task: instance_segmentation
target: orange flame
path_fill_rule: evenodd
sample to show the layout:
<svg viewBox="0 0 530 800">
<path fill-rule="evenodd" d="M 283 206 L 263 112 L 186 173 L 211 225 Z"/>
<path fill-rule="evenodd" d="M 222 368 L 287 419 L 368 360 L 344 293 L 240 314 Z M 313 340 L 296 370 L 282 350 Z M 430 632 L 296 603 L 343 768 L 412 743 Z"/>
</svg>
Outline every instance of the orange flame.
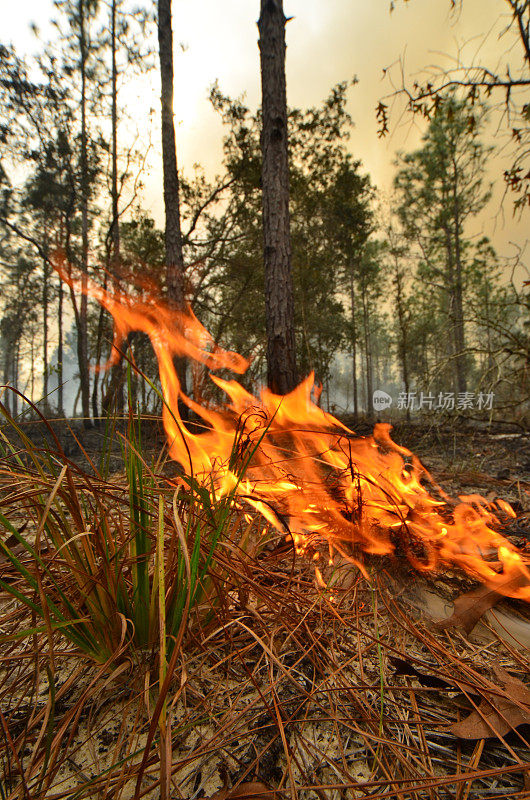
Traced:
<svg viewBox="0 0 530 800">
<path fill-rule="evenodd" d="M 444 566 L 457 566 L 501 594 L 530 601 L 530 572 L 527 559 L 498 530 L 501 526 L 493 505 L 478 495 L 464 496 L 453 502 L 433 481 L 416 456 L 390 439 L 391 425 L 377 424 L 371 437 L 360 438 L 312 401 L 313 375 L 309 376 L 291 393 L 281 397 L 264 388 L 257 399 L 237 382 L 210 375 L 211 380 L 229 397 L 224 408 L 210 408 L 196 402 L 182 392 L 173 362 L 175 356 L 187 356 L 212 370 L 229 369 L 242 375 L 249 363 L 238 354 L 220 349 L 192 312 L 179 313 L 153 296 L 136 298 L 117 292 L 111 293 L 89 281 L 87 292 L 107 309 L 115 321 L 113 361 L 118 357 L 118 349 L 132 330 L 148 334 L 157 358 L 164 400 L 163 419 L 171 457 L 208 486 L 213 482 L 219 497 L 233 490 L 277 528 L 285 518 L 299 551 L 305 551 L 312 541 L 323 540 L 363 568 L 353 556 L 356 550 L 383 555 L 403 549 L 416 570 L 429 571 Z M 177 406 L 180 399 L 206 423 L 204 432 L 191 433 L 182 422 Z M 234 453 L 249 457 L 249 465 L 242 480 L 234 464 Z M 502 511 L 514 514 L 510 506 L 501 502 Z"/>
</svg>

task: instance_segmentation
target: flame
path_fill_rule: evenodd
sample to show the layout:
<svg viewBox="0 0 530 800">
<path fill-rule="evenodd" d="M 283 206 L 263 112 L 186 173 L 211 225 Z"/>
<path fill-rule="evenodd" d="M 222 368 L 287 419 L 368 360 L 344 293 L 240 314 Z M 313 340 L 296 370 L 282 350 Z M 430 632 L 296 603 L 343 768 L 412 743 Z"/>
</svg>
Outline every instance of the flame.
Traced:
<svg viewBox="0 0 530 800">
<path fill-rule="evenodd" d="M 387 556 L 400 548 L 417 570 L 430 571 L 446 566 L 459 567 L 501 594 L 530 601 L 530 572 L 527 559 L 497 529 L 502 528 L 494 508 L 515 516 L 509 504 L 499 500 L 497 507 L 478 495 L 461 496 L 458 503 L 445 494 L 411 451 L 395 443 L 390 436 L 391 425 L 377 423 L 372 436 L 359 438 L 336 418 L 320 409 L 312 399 L 315 384 L 311 374 L 293 392 L 281 397 L 264 388 L 257 399 L 238 382 L 210 375 L 211 380 L 228 398 L 224 407 L 211 407 L 193 400 L 182 392 L 174 365 L 174 357 L 186 356 L 211 370 L 228 369 L 242 375 L 249 364 L 241 355 L 221 349 L 191 311 L 179 313 L 150 293 L 135 297 L 116 291 L 110 292 L 89 281 L 85 290 L 108 310 L 115 323 L 114 346 L 110 364 L 119 357 L 119 349 L 131 331 L 141 331 L 148 335 L 157 358 L 164 401 L 163 420 L 171 457 L 207 487 L 213 484 L 219 497 L 235 491 L 242 504 L 247 503 L 279 529 L 286 520 L 298 551 L 310 550 L 312 542 L 329 542 L 330 556 L 336 550 L 363 568 L 354 554 L 361 552 Z M 192 433 L 182 422 L 177 405 L 180 399 L 206 424 L 203 432 Z M 236 465 L 248 461 L 243 476 Z M 59 268 L 63 278 L 73 285 L 72 279 Z"/>
</svg>

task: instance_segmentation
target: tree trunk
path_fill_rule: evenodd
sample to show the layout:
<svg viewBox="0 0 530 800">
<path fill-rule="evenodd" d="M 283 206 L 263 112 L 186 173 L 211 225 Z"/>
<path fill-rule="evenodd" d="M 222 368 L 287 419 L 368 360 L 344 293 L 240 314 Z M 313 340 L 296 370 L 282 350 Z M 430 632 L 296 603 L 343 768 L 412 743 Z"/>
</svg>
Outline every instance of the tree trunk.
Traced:
<svg viewBox="0 0 530 800">
<path fill-rule="evenodd" d="M 112 97 L 111 120 L 112 135 L 111 156 L 111 198 L 112 204 L 111 215 L 110 244 L 107 250 L 107 258 L 108 268 L 113 278 L 114 289 L 118 287 L 120 278 L 121 254 L 119 209 L 118 164 L 118 136 L 117 85 L 117 45 L 116 26 L 117 4 L 116 0 L 112 0 L 110 11 L 111 51 L 112 70 L 111 75 L 111 93 Z M 111 410 L 122 417 L 124 410 L 124 386 L 125 382 L 123 366 L 123 354 L 119 353 L 117 364 L 112 365 L 110 378 L 107 389 L 102 398 L 101 404 L 103 412 L 108 414 Z M 99 316 L 98 327 L 97 357 L 98 365 L 101 354 L 104 316 Z M 93 407 L 98 405 L 97 390 L 97 373 L 95 379 L 95 389 L 93 395 Z"/>
<path fill-rule="evenodd" d="M 17 333 L 16 345 L 13 352 L 12 371 L 12 386 L 16 389 L 18 389 L 19 377 L 20 343 L 20 337 L 21 333 L 19 330 Z M 18 415 L 18 396 L 15 391 L 12 394 L 12 412 L 15 419 Z"/>
<path fill-rule="evenodd" d="M 366 378 L 366 409 L 368 418 L 373 417 L 373 382 L 372 363 L 371 340 L 369 326 L 369 318 L 368 303 L 366 295 L 366 289 L 363 287 L 361 299 L 362 299 L 363 317 L 363 331 L 365 352 Z"/>
<path fill-rule="evenodd" d="M 112 168 L 111 185 L 112 207 L 111 237 L 112 241 L 112 257 L 113 273 L 116 274 L 119 270 L 121 258 L 120 247 L 120 231 L 118 203 L 119 199 L 118 174 L 118 154 L 117 133 L 118 123 L 117 100 L 117 63 L 116 59 L 117 51 L 116 24 L 116 0 L 112 0 L 111 11 L 111 35 L 112 69 L 111 83 L 112 103 L 111 117 L 112 131 Z"/>
<path fill-rule="evenodd" d="M 48 409 L 49 404 L 48 399 L 48 381 L 49 375 L 48 352 L 48 341 L 49 337 L 48 324 L 49 279 L 49 273 L 48 252 L 49 248 L 47 227 L 46 220 L 44 220 L 43 229 L 43 249 L 45 256 L 43 260 L 42 308 L 43 340 L 43 348 L 42 352 L 43 360 L 43 388 L 42 393 L 44 404 L 44 408 Z"/>
<path fill-rule="evenodd" d="M 103 334 L 105 318 L 105 308 L 100 304 L 98 315 L 98 320 L 96 328 L 95 354 L 94 357 L 94 372 L 92 390 L 92 411 L 95 425 L 99 426 L 100 422 L 99 417 L 99 390 L 100 386 L 99 375 L 99 371 L 101 359 L 103 342 Z M 108 271 L 106 271 L 104 277 L 103 287 L 106 291 L 108 282 Z M 106 412 L 109 410 L 105 405 L 105 398 L 102 401 L 102 412 Z"/>
<path fill-rule="evenodd" d="M 3 374 L 2 381 L 4 386 L 8 386 L 10 374 L 11 356 L 10 358 L 11 350 L 10 344 L 4 336 L 3 345 L 3 354 L 4 358 L 3 369 Z M 5 390 L 2 397 L 2 402 L 6 409 L 9 415 L 11 412 L 12 402 L 11 393 L 9 390 Z"/>
<path fill-rule="evenodd" d="M 488 382 L 490 385 L 493 379 L 493 374 L 495 363 L 493 356 L 492 343 L 492 339 L 491 335 L 492 331 L 490 295 L 490 285 L 488 280 L 486 277 L 485 284 L 485 292 L 484 303 L 486 327 L 487 345 L 487 369 L 486 373 L 488 377 Z"/>
<path fill-rule="evenodd" d="M 158 0 L 158 32 L 161 84 L 161 110 L 163 177 L 165 216 L 165 243 L 167 294 L 169 302 L 179 311 L 186 311 L 184 275 L 184 265 L 180 213 L 180 192 L 177 162 L 173 106 L 174 75 L 173 66 L 173 41 L 171 0 Z M 182 391 L 186 393 L 186 358 L 177 358 L 175 364 Z M 179 411 L 183 417 L 187 417 L 187 408 L 183 404 Z"/>
<path fill-rule="evenodd" d="M 81 86 L 81 201 L 82 235 L 81 275 L 82 289 L 80 301 L 77 349 L 80 381 L 82 412 L 83 420 L 85 427 L 90 427 L 90 382 L 88 340 L 88 300 L 86 291 L 88 274 L 88 196 L 89 192 L 86 113 L 86 75 L 87 47 L 85 25 L 85 0 L 78 0 L 80 58 Z"/>
<path fill-rule="evenodd" d="M 353 269 L 353 265 L 350 269 L 350 293 L 351 315 L 352 356 L 352 371 L 353 393 L 354 418 L 357 422 L 358 416 L 358 392 L 357 369 L 357 336 L 356 313 L 355 290 Z"/>
<path fill-rule="evenodd" d="M 112 126 L 112 160 L 111 191 L 112 207 L 110 264 L 109 264 L 115 287 L 119 285 L 121 260 L 118 172 L 118 142 L 117 133 L 118 123 L 117 100 L 117 74 L 116 0 L 112 0 L 111 11 L 111 41 L 112 63 L 111 88 L 112 100 L 111 122 Z M 102 409 L 106 412 L 113 407 L 118 415 L 123 415 L 124 409 L 124 391 L 125 379 L 123 367 L 123 357 L 120 353 L 117 363 L 111 369 L 111 376 L 108 390 L 102 400 Z"/>
<path fill-rule="evenodd" d="M 455 287 L 453 244 L 449 224 L 444 224 L 444 233 L 446 256 L 446 271 L 445 278 L 448 302 L 448 307 L 447 312 L 451 328 L 449 337 L 447 337 L 446 346 L 447 355 L 450 360 L 453 379 L 453 388 L 455 392 L 459 392 L 459 378 L 457 366 L 458 361 L 457 358 L 458 349 L 456 333 L 455 298 L 454 285 Z"/>
<path fill-rule="evenodd" d="M 395 276 L 396 302 L 396 307 L 398 319 L 399 333 L 398 353 L 401 367 L 402 379 L 405 393 L 408 396 L 410 389 L 408 361 L 408 342 L 406 314 L 404 305 L 403 276 L 400 269 L 397 255 L 395 258 Z M 409 422 L 410 419 L 410 410 L 407 402 L 406 417 Z"/>
<path fill-rule="evenodd" d="M 63 302 L 64 292 L 62 279 L 59 276 L 58 297 L 58 338 L 57 361 L 58 400 L 58 404 L 57 408 L 59 416 L 65 416 L 64 407 L 63 367 Z"/>
<path fill-rule="evenodd" d="M 263 161 L 262 168 L 262 189 L 266 310 L 268 386 L 274 392 L 284 394 L 294 389 L 297 384 L 293 289 L 292 290 L 289 200 L 288 136 L 285 67 L 285 26 L 286 20 L 283 10 L 283 0 L 261 0 L 261 11 L 258 24 L 261 70 L 263 122 L 261 140 Z"/>
<path fill-rule="evenodd" d="M 30 398 L 32 402 L 35 402 L 35 355 L 34 340 L 31 338 L 30 347 Z"/>
<path fill-rule="evenodd" d="M 461 243 L 461 227 L 458 191 L 458 167 L 453 157 L 453 210 L 455 257 L 454 284 L 454 311 L 456 362 L 456 368 L 458 391 L 464 393 L 467 389 L 464 322 L 463 303 L 463 289 Z"/>
</svg>

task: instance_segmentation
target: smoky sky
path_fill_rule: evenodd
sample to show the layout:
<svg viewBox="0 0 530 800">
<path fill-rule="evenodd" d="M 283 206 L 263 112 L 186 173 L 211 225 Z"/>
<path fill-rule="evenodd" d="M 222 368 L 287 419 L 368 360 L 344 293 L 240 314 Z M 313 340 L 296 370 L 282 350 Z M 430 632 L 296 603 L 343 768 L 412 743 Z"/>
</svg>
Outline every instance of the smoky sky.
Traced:
<svg viewBox="0 0 530 800">
<path fill-rule="evenodd" d="M 357 77 L 359 82 L 349 90 L 348 108 L 356 124 L 348 146 L 385 197 L 391 188 L 396 150 L 411 150 L 419 145 L 424 125 L 408 113 L 399 98 L 391 107 L 389 137 L 379 138 L 375 110 L 378 101 L 392 94 L 392 85 L 400 86 L 402 74 L 409 84 L 431 67 L 449 68 L 459 56 L 464 63 L 484 63 L 503 72 L 508 59 L 517 63 L 517 44 L 509 57 L 505 54 L 512 42 L 500 35 L 507 21 L 504 0 L 465 0 L 457 13 L 451 13 L 451 0 L 395 0 L 395 10 L 390 14 L 390 0 L 284 0 L 285 14 L 292 18 L 287 25 L 287 75 L 289 104 L 301 108 L 320 104 L 337 82 Z M 209 87 L 217 80 L 222 91 L 232 96 L 244 95 L 251 109 L 259 105 L 258 0 L 173 0 L 175 55 L 175 108 L 179 165 L 189 175 L 195 163 L 203 164 L 209 176 L 220 169 L 222 125 L 208 102 Z M 155 72 L 149 79 L 139 79 L 123 93 L 131 117 L 145 121 L 138 129 L 149 151 L 144 201 L 160 222 L 162 210 L 159 136 L 157 114 L 159 86 Z M 487 233 L 502 254 L 513 253 L 512 243 L 524 246 L 526 222 L 513 217 L 510 197 L 501 205 L 503 190 L 502 173 L 509 157 L 502 153 L 491 159 L 487 178 L 496 184 L 493 198 L 477 223 L 477 233 Z M 13 16 L 4 19 L 3 40 L 12 41 L 21 53 L 39 49 L 29 30 L 30 21 L 38 24 L 43 40 L 54 35 L 48 21 L 53 14 L 51 0 L 27 0 Z M 493 115 L 487 134 L 488 141 L 500 141 L 497 116 Z"/>
</svg>

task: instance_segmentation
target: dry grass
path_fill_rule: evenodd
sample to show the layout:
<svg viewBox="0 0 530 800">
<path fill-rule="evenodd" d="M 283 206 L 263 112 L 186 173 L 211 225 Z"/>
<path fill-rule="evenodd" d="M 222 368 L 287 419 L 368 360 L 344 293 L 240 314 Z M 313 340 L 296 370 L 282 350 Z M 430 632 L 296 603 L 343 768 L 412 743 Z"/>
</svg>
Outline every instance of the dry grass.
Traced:
<svg viewBox="0 0 530 800">
<path fill-rule="evenodd" d="M 528 654 L 514 649 L 493 630 L 487 642 L 465 637 L 457 630 L 435 631 L 429 619 L 418 619 L 401 600 L 389 575 L 410 569 L 398 561 L 363 560 L 370 581 L 345 560 L 321 568 L 325 586 L 316 581 L 311 553 L 297 557 L 289 541 L 249 519 L 243 508 L 236 507 L 200 582 L 200 590 L 185 616 L 181 644 L 161 672 L 160 639 L 155 637 L 139 658 L 133 639 L 127 636 L 98 664 L 57 626 L 5 590 L 22 579 L 9 559 L 2 564 L 0 630 L 3 640 L 0 663 L 0 796 L 3 800 L 171 798 L 202 799 L 257 779 L 289 800 L 368 798 L 479 800 L 528 797 L 528 730 L 523 726 L 509 733 L 475 741 L 458 740 L 449 730 L 450 724 L 469 715 L 498 685 L 492 666 L 498 662 L 519 679 L 529 674 Z M 47 484 L 26 454 L 14 472 L 11 452 L 0 474 L 0 496 L 4 513 L 18 529 L 30 519 L 25 536 L 35 536 L 55 484 L 50 475 Z M 89 480 L 70 464 L 74 495 L 97 498 L 96 506 L 120 518 L 124 537 L 129 506 L 126 480 L 92 476 Z M 154 498 L 165 497 L 167 547 L 176 546 L 171 512 L 174 487 L 153 467 L 150 492 Z M 201 563 L 207 563 L 206 517 L 202 518 Z M 166 597 L 170 594 L 180 572 L 166 570 Z M 44 564 L 57 557 L 52 544 L 38 552 Z M 23 561 L 32 575 L 38 576 L 34 556 L 25 551 Z M 185 525 L 193 511 L 183 500 L 178 512 Z M 31 600 L 39 607 L 38 578 Z M 70 584 L 60 582 L 60 569 L 54 577 L 62 592 Z M 69 565 L 62 561 L 62 569 L 71 580 Z M 154 560 L 148 575 L 151 582 L 157 565 Z M 322 548 L 318 564 L 328 564 Z M 194 539 L 188 539 L 190 558 Z"/>
</svg>

